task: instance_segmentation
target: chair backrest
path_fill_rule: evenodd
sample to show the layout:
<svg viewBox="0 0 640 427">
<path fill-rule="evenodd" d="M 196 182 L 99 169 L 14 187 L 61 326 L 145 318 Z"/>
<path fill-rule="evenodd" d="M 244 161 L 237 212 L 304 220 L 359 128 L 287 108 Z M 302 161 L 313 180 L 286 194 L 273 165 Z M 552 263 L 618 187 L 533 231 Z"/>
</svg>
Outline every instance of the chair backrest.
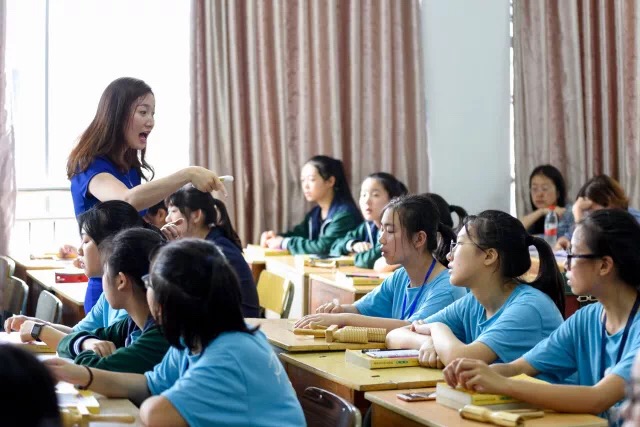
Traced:
<svg viewBox="0 0 640 427">
<path fill-rule="evenodd" d="M 4 290 L 4 310 L 6 315 L 25 314 L 27 299 L 29 288 L 27 284 L 21 279 L 11 276 Z"/>
<path fill-rule="evenodd" d="M 39 296 L 36 308 L 35 317 L 41 320 L 53 323 L 59 323 L 61 322 L 63 307 L 61 300 L 51 293 L 43 289 Z"/>
<path fill-rule="evenodd" d="M 300 401 L 308 427 L 360 427 L 362 422 L 360 411 L 353 405 L 344 399 L 333 393 L 323 389 L 315 387 L 309 387 L 305 389 Z"/>
<path fill-rule="evenodd" d="M 0 255 L 0 285 L 6 282 L 2 279 L 9 279 L 9 277 L 13 276 L 15 272 L 15 261 L 9 257 Z"/>
<path fill-rule="evenodd" d="M 260 306 L 267 310 L 271 311 L 283 317 L 287 317 L 290 309 L 293 298 L 293 284 L 290 280 L 266 270 L 261 272 L 258 282 L 257 288 Z"/>
</svg>

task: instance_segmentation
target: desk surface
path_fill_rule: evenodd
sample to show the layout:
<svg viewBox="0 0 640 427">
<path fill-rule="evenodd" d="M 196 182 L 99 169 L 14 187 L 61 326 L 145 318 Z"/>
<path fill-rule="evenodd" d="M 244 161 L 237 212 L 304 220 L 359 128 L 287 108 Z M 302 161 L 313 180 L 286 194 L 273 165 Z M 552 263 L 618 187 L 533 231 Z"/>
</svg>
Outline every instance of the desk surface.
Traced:
<svg viewBox="0 0 640 427">
<path fill-rule="evenodd" d="M 309 279 L 321 282 L 337 288 L 356 293 L 361 293 L 365 294 L 378 287 L 378 285 L 352 286 L 342 283 L 336 281 L 336 275 L 335 271 L 330 273 L 320 274 L 310 274 Z M 347 267 L 343 267 L 338 270 L 342 272 L 347 272 Z"/>
<path fill-rule="evenodd" d="M 260 329 L 266 336 L 270 344 L 286 351 L 297 352 L 336 351 L 350 349 L 364 349 L 385 348 L 385 343 L 370 343 L 366 344 L 350 343 L 326 342 L 324 338 L 318 338 L 308 335 L 295 335 L 291 329 L 296 320 L 284 319 L 255 319 L 247 319 L 248 323 L 255 325 L 260 325 Z"/>
<path fill-rule="evenodd" d="M 47 270 L 32 270 L 27 272 L 27 276 L 41 285 L 45 289 L 63 297 L 76 305 L 83 306 L 87 288 L 87 282 L 67 283 L 55 283 L 55 271 Z M 70 272 L 78 273 L 84 270 L 73 269 L 69 269 Z"/>
<path fill-rule="evenodd" d="M 110 399 L 103 397 L 98 398 L 100 405 L 100 414 L 106 415 L 113 414 L 122 414 L 133 415 L 136 419 L 135 423 L 131 424 L 98 422 L 90 422 L 90 426 L 100 427 L 141 426 L 143 425 L 139 416 L 139 410 L 133 403 L 126 399 Z"/>
<path fill-rule="evenodd" d="M 283 362 L 291 364 L 306 370 L 319 376 L 358 391 L 391 390 L 433 386 L 438 382 L 443 380 L 442 370 L 417 367 L 410 367 L 379 369 L 371 370 L 345 362 L 345 352 L 327 352 L 325 353 L 281 353 L 280 357 Z"/>
<path fill-rule="evenodd" d="M 366 392 L 365 398 L 373 403 L 418 423 L 426 426 L 435 427 L 486 427 L 492 424 L 488 424 L 461 419 L 456 410 L 440 405 L 434 401 L 418 402 L 406 402 L 396 398 L 397 390 L 385 391 Z M 524 427 L 548 427 L 552 426 L 575 427 L 607 427 L 607 421 L 596 416 L 584 414 L 569 414 L 547 413 L 543 418 L 524 421 Z M 434 391 L 430 389 L 406 390 L 411 392 L 420 391 Z"/>
<path fill-rule="evenodd" d="M 16 254 L 9 257 L 14 260 L 18 268 L 22 268 L 25 270 L 47 270 L 67 268 L 73 267 L 73 259 L 30 259 L 30 256 L 25 254 Z"/>
</svg>

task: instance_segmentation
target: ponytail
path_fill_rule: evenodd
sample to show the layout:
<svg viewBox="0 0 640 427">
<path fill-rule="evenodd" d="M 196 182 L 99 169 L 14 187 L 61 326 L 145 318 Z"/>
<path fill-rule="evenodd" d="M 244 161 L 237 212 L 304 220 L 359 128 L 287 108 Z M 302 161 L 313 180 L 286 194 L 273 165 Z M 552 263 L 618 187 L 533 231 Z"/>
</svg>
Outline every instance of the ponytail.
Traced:
<svg viewBox="0 0 640 427">
<path fill-rule="evenodd" d="M 238 249 L 242 250 L 242 244 L 240 239 L 238 235 L 232 226 L 226 207 L 223 202 L 218 199 L 214 199 L 214 205 L 219 214 L 217 222 L 215 224 L 216 227 L 220 228 L 224 235 L 228 239 L 236 245 Z"/>
<path fill-rule="evenodd" d="M 452 228 L 441 222 L 439 222 L 438 225 L 437 230 L 440 235 L 437 249 L 433 252 L 433 256 L 437 259 L 436 260 L 442 264 L 446 267 L 448 267 L 448 262 L 447 255 L 450 250 L 450 243 L 452 240 L 456 240 L 456 235 L 452 229 Z"/>
<path fill-rule="evenodd" d="M 458 225 L 462 224 L 464 220 L 468 215 L 467 211 L 463 208 L 459 206 L 455 205 L 449 205 L 449 211 L 455 213 L 458 217 Z"/>
<path fill-rule="evenodd" d="M 527 244 L 532 245 L 537 249 L 540 262 L 537 276 L 533 281 L 528 284 L 546 294 L 552 299 L 564 318 L 565 304 L 564 279 L 558 267 L 555 257 L 551 248 L 547 242 L 541 238 L 528 235 L 527 240 Z M 519 278 L 523 283 L 527 282 Z"/>
</svg>

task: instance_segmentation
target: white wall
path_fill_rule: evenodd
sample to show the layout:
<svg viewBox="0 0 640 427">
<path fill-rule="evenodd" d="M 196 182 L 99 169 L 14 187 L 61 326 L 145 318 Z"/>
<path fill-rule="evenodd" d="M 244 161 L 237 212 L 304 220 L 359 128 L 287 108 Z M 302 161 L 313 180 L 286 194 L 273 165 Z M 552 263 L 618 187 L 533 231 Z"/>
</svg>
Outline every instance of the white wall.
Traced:
<svg viewBox="0 0 640 427">
<path fill-rule="evenodd" d="M 422 0 L 422 27 L 424 68 L 426 88 L 426 101 L 431 191 L 440 194 L 452 204 L 459 204 L 472 213 L 491 208 L 509 212 L 510 203 L 509 124 L 510 88 L 509 63 L 510 36 L 509 31 L 509 0 Z"/>
</svg>

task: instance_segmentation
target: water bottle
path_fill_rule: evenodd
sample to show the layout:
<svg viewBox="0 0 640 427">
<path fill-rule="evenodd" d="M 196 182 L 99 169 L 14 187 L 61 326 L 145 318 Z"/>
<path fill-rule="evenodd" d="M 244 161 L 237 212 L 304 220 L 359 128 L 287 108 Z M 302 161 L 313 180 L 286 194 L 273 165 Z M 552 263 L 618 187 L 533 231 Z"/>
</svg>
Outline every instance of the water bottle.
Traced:
<svg viewBox="0 0 640 427">
<path fill-rule="evenodd" d="M 557 241 L 558 221 L 558 217 L 555 211 L 555 206 L 550 206 L 549 211 L 545 217 L 544 226 L 544 237 L 546 242 L 553 248 Z"/>
</svg>

